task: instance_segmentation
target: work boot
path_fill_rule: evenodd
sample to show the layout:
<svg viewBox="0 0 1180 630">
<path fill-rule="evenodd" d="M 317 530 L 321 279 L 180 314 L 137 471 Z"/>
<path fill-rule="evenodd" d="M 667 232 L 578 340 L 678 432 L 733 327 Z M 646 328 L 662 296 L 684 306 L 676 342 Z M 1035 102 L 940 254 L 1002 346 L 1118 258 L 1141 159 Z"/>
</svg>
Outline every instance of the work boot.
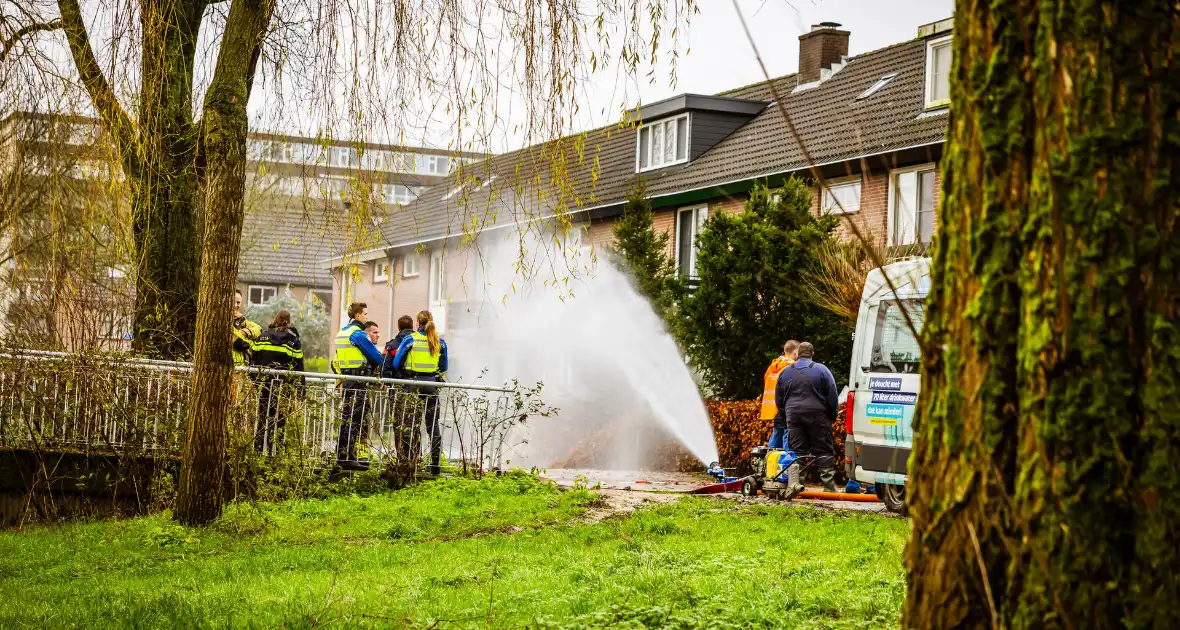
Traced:
<svg viewBox="0 0 1180 630">
<path fill-rule="evenodd" d="M 827 467 L 820 470 L 819 475 L 825 492 L 837 492 L 834 479 L 835 481 L 836 471 L 834 467 Z"/>
</svg>

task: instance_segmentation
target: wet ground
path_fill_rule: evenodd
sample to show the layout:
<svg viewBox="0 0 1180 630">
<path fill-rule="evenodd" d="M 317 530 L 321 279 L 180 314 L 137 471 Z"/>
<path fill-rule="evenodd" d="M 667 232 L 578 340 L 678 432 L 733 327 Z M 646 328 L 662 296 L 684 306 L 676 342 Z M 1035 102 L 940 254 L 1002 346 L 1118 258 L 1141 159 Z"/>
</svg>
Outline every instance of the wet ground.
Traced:
<svg viewBox="0 0 1180 630">
<path fill-rule="evenodd" d="M 650 499 L 670 493 L 685 493 L 713 483 L 711 479 L 702 473 L 683 473 L 640 471 L 623 471 L 580 469 L 550 469 L 543 475 L 560 485 L 571 487 L 581 482 L 590 488 L 601 488 L 613 495 L 621 491 L 642 493 Z M 884 506 L 878 502 L 796 499 L 794 503 L 815 505 L 821 507 L 886 513 Z M 735 493 L 721 493 L 719 497 L 747 502 L 772 503 L 777 502 L 762 495 L 751 498 Z M 820 490 L 820 487 L 809 487 L 808 490 Z"/>
</svg>

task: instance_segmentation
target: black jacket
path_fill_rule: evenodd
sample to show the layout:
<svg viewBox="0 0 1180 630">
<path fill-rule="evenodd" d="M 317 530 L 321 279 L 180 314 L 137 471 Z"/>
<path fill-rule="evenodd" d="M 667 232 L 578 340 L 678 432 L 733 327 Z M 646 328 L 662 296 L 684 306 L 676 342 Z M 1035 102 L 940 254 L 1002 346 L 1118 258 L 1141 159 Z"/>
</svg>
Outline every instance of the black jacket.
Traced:
<svg viewBox="0 0 1180 630">
<path fill-rule="evenodd" d="M 779 413 L 789 423 L 794 417 L 797 421 L 818 416 L 825 417 L 829 423 L 835 419 L 838 405 L 838 395 L 833 376 L 827 367 L 808 358 L 800 358 L 793 364 L 785 368 L 780 372 L 775 391 L 775 398 Z"/>
<path fill-rule="evenodd" d="M 293 370 L 302 372 L 305 368 L 304 356 L 297 328 L 292 327 L 284 330 L 269 329 L 261 334 L 258 339 L 253 345 L 252 365 L 265 368 Z"/>
<path fill-rule="evenodd" d="M 381 378 L 404 378 L 407 376 L 403 372 L 394 366 L 394 359 L 401 344 L 404 338 L 412 334 L 413 329 L 407 329 L 398 331 L 396 336 L 385 345 L 385 351 L 380 372 Z"/>
</svg>

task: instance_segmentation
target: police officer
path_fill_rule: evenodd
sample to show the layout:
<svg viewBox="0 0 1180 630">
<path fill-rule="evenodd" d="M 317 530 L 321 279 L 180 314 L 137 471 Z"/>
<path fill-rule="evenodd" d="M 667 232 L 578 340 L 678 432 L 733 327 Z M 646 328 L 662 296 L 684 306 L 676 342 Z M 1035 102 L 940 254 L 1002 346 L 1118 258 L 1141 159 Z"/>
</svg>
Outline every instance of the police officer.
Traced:
<svg viewBox="0 0 1180 630">
<path fill-rule="evenodd" d="M 305 386 L 304 377 L 258 374 L 261 383 L 259 403 L 259 423 L 255 433 L 255 449 L 269 455 L 277 452 L 277 444 L 281 442 L 286 422 L 286 413 L 279 407 L 282 401 L 288 405 Z M 252 365 L 263 368 L 304 372 L 304 356 L 298 331 L 292 324 L 290 311 L 280 310 L 267 330 L 262 333 L 253 345 Z"/>
<path fill-rule="evenodd" d="M 441 382 L 448 367 L 447 345 L 437 334 L 432 315 L 429 311 L 422 311 L 417 314 L 418 329 L 405 338 L 400 345 L 393 362 L 395 369 L 401 370 L 405 377 L 416 381 L 433 382 Z M 432 475 L 438 475 L 440 471 L 442 440 L 439 424 L 438 396 L 437 387 L 423 385 L 415 388 L 417 394 L 425 406 L 425 419 L 426 427 L 431 439 L 431 462 L 428 472 Z"/>
<path fill-rule="evenodd" d="M 234 337 L 233 344 L 233 358 L 235 366 L 245 366 L 250 365 L 250 354 L 253 342 L 257 340 L 261 332 L 261 326 L 247 319 L 242 313 L 243 299 L 242 293 L 239 289 L 235 294 L 234 309 L 233 332 Z"/>
<path fill-rule="evenodd" d="M 335 353 L 333 368 L 338 374 L 356 376 L 371 376 L 381 363 L 381 354 L 364 329 L 367 313 L 367 303 L 355 302 L 348 307 L 349 322 L 336 336 L 334 341 Z M 338 463 L 343 468 L 363 470 L 368 468 L 368 461 L 357 461 L 357 438 L 362 432 L 366 398 L 366 384 L 362 381 L 344 380 L 342 385 L 343 395 L 342 421 L 337 448 Z"/>
<path fill-rule="evenodd" d="M 835 456 L 831 425 L 837 414 L 837 392 L 833 376 L 827 366 L 813 361 L 814 348 L 810 342 L 801 342 L 797 350 L 797 360 L 781 372 L 776 385 L 775 398 L 778 409 L 786 415 L 789 448 L 799 455 L 810 454 L 815 456 L 825 491 L 835 493 Z"/>
<path fill-rule="evenodd" d="M 408 408 L 405 390 L 401 385 L 390 385 L 386 392 L 388 408 L 393 412 L 398 432 L 397 445 L 397 453 L 400 470 L 405 474 L 412 473 L 413 457 L 418 435 L 417 422 L 412 409 Z M 395 337 L 385 344 L 381 369 L 381 378 L 406 378 L 401 370 L 394 367 L 394 360 L 402 342 L 414 332 L 414 319 L 406 314 L 397 319 L 398 331 Z"/>
</svg>

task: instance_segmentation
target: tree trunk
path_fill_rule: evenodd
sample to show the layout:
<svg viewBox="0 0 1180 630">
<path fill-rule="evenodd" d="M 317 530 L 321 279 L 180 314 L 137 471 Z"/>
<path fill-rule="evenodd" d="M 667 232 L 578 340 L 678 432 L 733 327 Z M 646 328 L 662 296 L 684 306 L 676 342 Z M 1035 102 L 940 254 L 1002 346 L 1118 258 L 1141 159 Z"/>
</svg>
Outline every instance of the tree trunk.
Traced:
<svg viewBox="0 0 1180 630">
<path fill-rule="evenodd" d="M 202 269 L 198 301 L 192 392 L 186 442 L 175 515 L 184 524 L 206 524 L 220 517 L 224 496 L 225 453 L 233 384 L 232 337 L 231 322 L 244 210 L 248 97 L 261 41 L 274 6 L 274 0 L 235 0 L 230 9 L 213 79 L 206 97 L 203 118 L 203 152 L 206 157 L 205 195 L 207 208 L 204 219 Z"/>
<path fill-rule="evenodd" d="M 943 170 L 943 203 L 924 338 L 923 394 L 917 418 L 909 487 L 912 533 L 906 552 L 908 590 L 903 623 L 912 628 L 1169 628 L 1180 627 L 1180 503 L 1180 363 L 1180 239 L 1176 234 L 1180 173 L 1180 14 L 1171 1 L 1021 0 L 988 3 L 962 0 L 955 13 L 951 124 Z"/>
<path fill-rule="evenodd" d="M 141 82 L 138 134 L 138 170 L 132 178 L 132 225 L 137 252 L 136 295 L 134 314 L 134 348 L 140 353 L 171 358 L 189 355 L 192 348 L 197 306 L 198 258 L 196 140 L 192 111 L 193 69 L 197 39 L 205 5 L 204 0 L 147 0 L 141 6 L 143 72 Z"/>
</svg>

